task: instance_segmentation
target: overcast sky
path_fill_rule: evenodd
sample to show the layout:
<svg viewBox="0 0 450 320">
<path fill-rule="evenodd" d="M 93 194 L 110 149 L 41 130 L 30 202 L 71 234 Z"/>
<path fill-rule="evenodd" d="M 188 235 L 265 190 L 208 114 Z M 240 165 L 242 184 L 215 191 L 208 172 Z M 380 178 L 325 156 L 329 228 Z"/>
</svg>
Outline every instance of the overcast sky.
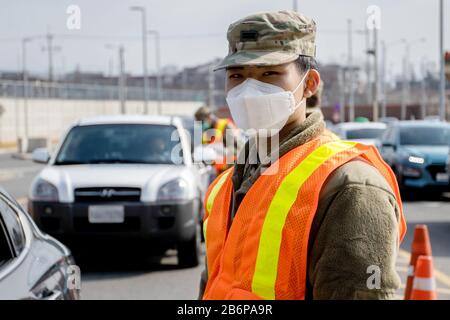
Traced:
<svg viewBox="0 0 450 320">
<path fill-rule="evenodd" d="M 16 70 L 21 68 L 21 38 L 26 36 L 41 35 L 49 31 L 55 34 L 54 45 L 61 48 L 54 56 L 55 74 L 73 70 L 78 64 L 82 71 L 100 71 L 108 74 L 111 58 L 116 72 L 118 61 L 116 52 L 105 48 L 105 44 L 125 44 L 126 71 L 136 74 L 142 72 L 140 14 L 129 10 L 130 5 L 144 5 L 148 10 L 148 29 L 158 29 L 161 35 L 162 65 L 192 66 L 225 55 L 227 50 L 226 31 L 230 23 L 248 14 L 260 11 L 292 9 L 293 0 L 163 0 L 69 0 L 0 0 L 0 70 Z M 438 0 L 312 0 L 308 1 L 298 0 L 298 10 L 316 20 L 318 28 L 317 41 L 317 59 L 323 63 L 346 61 L 347 52 L 347 19 L 352 18 L 354 29 L 363 29 L 367 19 L 366 9 L 371 5 L 379 5 L 381 16 L 381 26 L 379 38 L 393 44 L 403 38 L 412 42 L 410 57 L 418 73 L 420 61 L 424 58 L 436 64 L 438 57 Z M 43 49 L 45 41 L 37 39 L 28 45 L 28 65 L 31 72 L 46 73 L 48 66 L 47 54 Z M 387 65 L 394 74 L 400 72 L 404 46 L 398 43 L 389 48 Z M 66 10 L 73 3 L 81 8 L 81 30 L 68 30 L 66 26 L 67 15 Z M 353 37 L 355 63 L 362 63 L 364 59 L 365 37 L 356 33 Z M 154 70 L 153 42 L 149 38 L 149 71 Z M 447 22 L 445 26 L 445 47 L 450 50 L 450 28 Z M 446 0 L 445 20 L 450 21 L 450 2 Z M 415 42 L 422 37 L 427 38 L 425 43 Z"/>
</svg>

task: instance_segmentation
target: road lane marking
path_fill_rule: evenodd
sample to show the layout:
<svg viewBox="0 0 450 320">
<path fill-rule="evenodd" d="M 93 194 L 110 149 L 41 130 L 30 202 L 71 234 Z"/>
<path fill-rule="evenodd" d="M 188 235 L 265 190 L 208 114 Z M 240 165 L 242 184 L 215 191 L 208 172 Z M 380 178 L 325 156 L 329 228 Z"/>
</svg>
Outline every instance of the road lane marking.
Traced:
<svg viewBox="0 0 450 320">
<path fill-rule="evenodd" d="M 408 272 L 408 268 L 406 267 L 398 266 L 396 267 L 397 271 L 402 272 Z"/>
<path fill-rule="evenodd" d="M 434 274 L 436 279 L 447 286 L 449 289 L 450 287 L 450 276 L 449 276 L 445 273 L 435 268 L 434 269 Z M 409 261 L 410 255 L 410 253 L 402 249 L 399 250 L 399 256 L 400 254 L 403 258 L 407 258 Z"/>
<path fill-rule="evenodd" d="M 450 289 L 440 288 L 436 288 L 436 292 L 440 294 L 450 295 Z"/>
<path fill-rule="evenodd" d="M 441 271 L 435 269 L 434 271 L 435 273 L 436 279 L 448 286 L 450 289 L 450 277 L 446 274 Z"/>
</svg>

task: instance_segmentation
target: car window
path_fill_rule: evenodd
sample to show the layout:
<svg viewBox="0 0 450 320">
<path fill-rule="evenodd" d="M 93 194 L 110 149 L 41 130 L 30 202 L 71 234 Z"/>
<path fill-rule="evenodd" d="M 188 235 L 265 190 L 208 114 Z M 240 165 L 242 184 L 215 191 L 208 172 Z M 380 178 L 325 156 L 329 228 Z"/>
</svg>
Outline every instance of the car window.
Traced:
<svg viewBox="0 0 450 320">
<path fill-rule="evenodd" d="M 11 246 L 6 228 L 0 214 L 0 268 L 7 263 L 13 258 L 13 250 Z"/>
<path fill-rule="evenodd" d="M 180 158 L 182 155 L 175 152 L 175 157 L 173 151 L 180 142 L 179 136 L 176 127 L 167 125 L 125 124 L 116 124 L 112 125 L 99 125 L 81 126 L 73 128 L 67 136 L 55 161 L 55 165 L 88 164 L 128 163 L 153 164 L 169 164 L 180 163 Z"/>
<path fill-rule="evenodd" d="M 400 131 L 400 145 L 415 145 L 438 146 L 448 146 L 450 138 L 450 128 L 444 127 L 403 127 Z"/>
<path fill-rule="evenodd" d="M 352 129 L 347 131 L 347 139 L 375 139 L 381 136 L 385 129 L 379 128 L 361 128 L 357 129 Z"/>
<path fill-rule="evenodd" d="M 396 129 L 393 127 L 389 127 L 384 133 L 382 137 L 382 142 L 385 143 L 395 144 L 395 140 Z"/>
<path fill-rule="evenodd" d="M 381 141 L 384 142 L 386 141 L 388 136 L 390 133 L 392 129 L 388 127 L 383 133 L 380 138 Z"/>
<path fill-rule="evenodd" d="M 25 237 L 23 229 L 20 220 L 16 211 L 12 209 L 9 205 L 0 198 L 0 211 L 5 228 L 16 255 L 19 255 L 22 251 L 25 245 Z"/>
</svg>

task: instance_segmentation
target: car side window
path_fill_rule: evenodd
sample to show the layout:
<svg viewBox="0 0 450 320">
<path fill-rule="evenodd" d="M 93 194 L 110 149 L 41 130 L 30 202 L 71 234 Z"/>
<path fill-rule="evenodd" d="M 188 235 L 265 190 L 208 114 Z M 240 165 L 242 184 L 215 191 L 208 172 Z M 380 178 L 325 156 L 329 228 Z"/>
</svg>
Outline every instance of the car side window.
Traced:
<svg viewBox="0 0 450 320">
<path fill-rule="evenodd" d="M 17 212 L 10 207 L 7 203 L 0 198 L 0 211 L 5 228 L 13 247 L 16 257 L 20 254 L 24 248 L 25 244 L 25 235 Z"/>
<path fill-rule="evenodd" d="M 392 128 L 387 128 L 383 133 L 380 138 L 380 139 L 383 144 L 386 140 L 387 142 L 387 138 L 391 129 Z"/>
<path fill-rule="evenodd" d="M 394 144 L 395 140 L 395 129 L 392 127 L 391 127 L 386 130 L 382 140 L 383 140 L 383 144 L 384 143 Z"/>
<path fill-rule="evenodd" d="M 13 255 L 13 249 L 9 240 L 8 234 L 5 225 L 0 215 L 0 268 L 4 265 L 8 263 L 14 256 Z"/>
</svg>

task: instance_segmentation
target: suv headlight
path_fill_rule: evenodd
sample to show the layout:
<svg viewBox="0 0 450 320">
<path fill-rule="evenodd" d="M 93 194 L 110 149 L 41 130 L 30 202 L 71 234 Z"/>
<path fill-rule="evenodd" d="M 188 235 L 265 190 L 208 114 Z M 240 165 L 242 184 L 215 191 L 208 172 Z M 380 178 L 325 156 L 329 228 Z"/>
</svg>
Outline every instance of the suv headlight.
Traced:
<svg viewBox="0 0 450 320">
<path fill-rule="evenodd" d="M 41 201 L 58 202 L 59 200 L 58 191 L 56 187 L 52 184 L 44 180 L 40 179 L 39 179 L 35 185 L 32 191 L 32 196 L 33 200 L 37 201 Z"/>
<path fill-rule="evenodd" d="M 157 199 L 158 201 L 179 200 L 186 200 L 188 197 L 188 185 L 186 181 L 180 178 L 169 181 L 161 186 L 158 192 Z"/>
</svg>

